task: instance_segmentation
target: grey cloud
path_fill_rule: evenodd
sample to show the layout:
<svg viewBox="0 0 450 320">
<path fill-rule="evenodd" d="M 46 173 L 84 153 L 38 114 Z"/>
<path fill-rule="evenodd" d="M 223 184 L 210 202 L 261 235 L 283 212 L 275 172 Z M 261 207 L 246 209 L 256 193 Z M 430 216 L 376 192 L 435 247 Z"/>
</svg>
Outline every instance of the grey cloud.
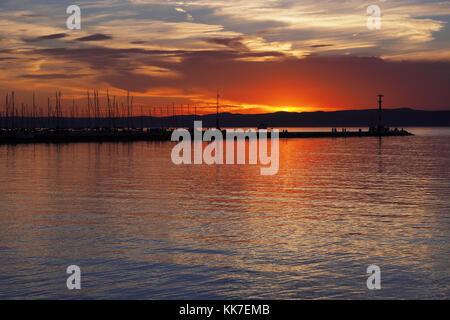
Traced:
<svg viewBox="0 0 450 320">
<path fill-rule="evenodd" d="M 327 47 L 334 46 L 331 44 L 319 44 L 315 45 L 311 45 L 310 47 L 313 48 L 318 48 Z"/>
<path fill-rule="evenodd" d="M 158 83 L 161 85 L 166 85 L 165 81 L 174 81 L 169 79 L 163 80 L 159 77 L 155 77 L 139 73 L 139 69 L 144 66 L 154 66 L 176 71 L 180 71 L 183 75 L 183 69 L 187 64 L 198 65 L 208 65 L 223 61 L 226 63 L 244 58 L 273 57 L 284 57 L 284 54 L 279 52 L 240 52 L 232 50 L 209 50 L 197 51 L 175 50 L 149 50 L 137 48 L 123 49 L 116 49 L 97 46 L 86 48 L 50 48 L 30 50 L 29 53 L 41 55 L 66 60 L 72 63 L 81 63 L 86 64 L 93 70 L 102 70 L 102 75 L 97 79 L 108 83 L 118 88 L 125 89 L 133 88 L 134 91 L 144 92 Z M 177 57 L 181 58 L 181 63 L 172 61 L 167 59 L 169 57 Z"/>
<path fill-rule="evenodd" d="M 75 77 L 82 77 L 87 75 L 85 74 L 24 74 L 26 75 L 21 75 L 21 78 L 30 79 L 40 79 L 44 80 L 59 79 L 72 79 Z"/>
<path fill-rule="evenodd" d="M 92 35 L 79 38 L 76 39 L 76 41 L 81 41 L 85 42 L 90 41 L 98 41 L 111 40 L 112 38 L 112 37 L 107 35 L 101 34 L 94 34 Z"/>
<path fill-rule="evenodd" d="M 26 42 L 30 42 L 30 43 L 34 42 L 38 42 L 47 40 L 51 40 L 60 39 L 65 37 L 68 35 L 65 33 L 59 33 L 57 34 L 52 34 L 34 38 L 22 39 Z"/>
<path fill-rule="evenodd" d="M 230 48 L 241 51 L 249 51 L 249 49 L 246 45 L 242 43 L 243 38 L 241 37 L 237 37 L 233 38 L 211 38 L 205 39 L 206 42 L 216 44 L 223 45 Z"/>
</svg>

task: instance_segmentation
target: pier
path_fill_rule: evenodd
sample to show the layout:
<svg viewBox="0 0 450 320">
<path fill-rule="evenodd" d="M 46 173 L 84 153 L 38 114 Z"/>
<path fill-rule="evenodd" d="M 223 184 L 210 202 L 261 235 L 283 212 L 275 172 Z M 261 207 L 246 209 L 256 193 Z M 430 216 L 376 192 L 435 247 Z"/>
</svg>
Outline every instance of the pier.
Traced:
<svg viewBox="0 0 450 320">
<path fill-rule="evenodd" d="M 63 129 L 55 130 L 51 129 L 21 130 L 0 130 L 0 144 L 37 143 L 59 143 L 82 142 L 105 142 L 150 141 L 170 141 L 173 129 L 147 128 L 139 130 L 96 130 L 86 129 L 82 130 L 76 129 Z M 284 130 L 279 131 L 279 137 L 283 139 L 302 138 L 327 138 L 378 137 L 401 136 L 411 136 L 411 133 L 403 129 L 399 129 L 380 132 L 362 131 L 353 131 L 303 132 L 291 132 Z M 268 130 L 267 138 L 271 138 L 271 130 Z M 222 130 L 224 137 L 226 130 Z"/>
</svg>

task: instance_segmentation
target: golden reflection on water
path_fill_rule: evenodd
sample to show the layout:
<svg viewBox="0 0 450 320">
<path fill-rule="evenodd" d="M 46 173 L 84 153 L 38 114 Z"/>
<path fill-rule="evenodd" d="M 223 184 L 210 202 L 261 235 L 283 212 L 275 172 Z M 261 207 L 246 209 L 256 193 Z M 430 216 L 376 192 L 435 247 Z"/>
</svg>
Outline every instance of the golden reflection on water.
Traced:
<svg viewBox="0 0 450 320">
<path fill-rule="evenodd" d="M 32 145 L 0 146 L 0 169 L 2 180 L 0 192 L 0 252 L 2 259 L 0 269 L 0 297 L 183 298 L 378 298 L 383 297 L 412 298 L 448 298 L 450 284 L 448 271 L 450 192 L 450 144 L 447 136 L 436 135 L 377 139 L 304 139 L 280 140 L 280 170 L 276 176 L 261 176 L 258 165 L 173 165 L 169 157 L 174 143 L 155 142 L 51 145 L 41 144 Z M 79 293 L 69 293 L 65 288 L 65 269 L 70 263 L 82 266 L 84 290 Z M 371 264 L 379 264 L 383 275 L 382 290 L 376 294 L 365 289 L 365 269 Z"/>
</svg>

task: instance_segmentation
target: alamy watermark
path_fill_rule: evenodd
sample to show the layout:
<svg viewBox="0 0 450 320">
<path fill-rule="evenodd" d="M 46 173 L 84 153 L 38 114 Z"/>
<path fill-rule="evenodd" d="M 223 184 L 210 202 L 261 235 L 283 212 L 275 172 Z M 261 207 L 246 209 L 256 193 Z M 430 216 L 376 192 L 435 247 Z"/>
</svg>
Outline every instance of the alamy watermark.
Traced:
<svg viewBox="0 0 450 320">
<path fill-rule="evenodd" d="M 66 273 L 71 275 L 67 278 L 66 285 L 69 290 L 73 290 L 75 289 L 80 290 L 81 288 L 81 270 L 79 266 L 75 265 L 69 265 L 71 266 L 67 267 Z"/>
<path fill-rule="evenodd" d="M 80 30 L 81 28 L 81 9 L 79 6 L 75 5 L 69 5 L 71 6 L 67 7 L 66 13 L 70 15 L 67 19 L 66 24 L 67 25 L 67 29 L 72 30 Z"/>
<path fill-rule="evenodd" d="M 245 131 L 242 129 L 226 129 L 225 138 L 225 142 L 223 136 L 223 132 L 217 129 L 209 129 L 203 132 L 202 121 L 194 121 L 193 139 L 189 130 L 185 129 L 177 129 L 172 132 L 171 140 L 180 142 L 172 149 L 171 158 L 173 163 L 177 165 L 184 164 L 200 164 L 204 163 L 209 165 L 214 164 L 246 164 L 246 141 L 248 138 L 248 164 L 258 165 L 258 159 L 261 166 L 260 171 L 261 175 L 274 175 L 278 173 L 279 167 L 279 130 L 276 129 L 270 130 L 270 138 L 267 129 L 260 129 L 257 131 L 253 129 L 249 129 Z M 202 142 L 210 142 L 203 150 Z M 270 156 L 268 150 L 268 140 L 270 140 Z M 194 155 L 192 161 L 192 142 L 194 143 L 193 150 Z M 236 154 L 235 151 L 235 141 L 236 143 Z"/>
<path fill-rule="evenodd" d="M 366 273 L 370 275 L 367 280 L 366 284 L 368 289 L 371 290 L 380 290 L 381 288 L 381 270 L 379 266 L 375 265 L 371 265 L 367 268 Z"/>
<path fill-rule="evenodd" d="M 370 14 L 370 16 L 367 20 L 366 24 L 368 29 L 371 30 L 380 30 L 381 28 L 381 8 L 377 5 L 372 5 L 368 6 L 366 11 L 369 16 Z"/>
</svg>

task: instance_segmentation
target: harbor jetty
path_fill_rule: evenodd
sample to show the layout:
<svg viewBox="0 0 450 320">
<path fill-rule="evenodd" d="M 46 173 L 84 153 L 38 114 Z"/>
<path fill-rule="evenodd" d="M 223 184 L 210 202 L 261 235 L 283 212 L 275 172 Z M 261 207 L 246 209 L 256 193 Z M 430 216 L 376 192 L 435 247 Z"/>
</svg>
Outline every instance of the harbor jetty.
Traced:
<svg viewBox="0 0 450 320">
<path fill-rule="evenodd" d="M 0 130 L 0 144 L 35 143 L 59 143 L 82 142 L 106 142 L 121 141 L 125 142 L 130 141 L 170 141 L 174 129 L 147 128 L 141 129 L 130 129 L 132 130 L 116 129 L 112 130 L 104 129 L 95 130 L 89 129 L 57 129 L 9 130 Z M 347 131 L 309 132 L 305 131 L 299 132 L 291 132 L 283 129 L 279 133 L 279 137 L 284 139 L 295 138 L 336 138 L 367 137 L 409 136 L 413 134 L 405 130 L 395 129 L 383 132 L 359 131 Z M 269 129 L 266 137 L 271 138 L 271 129 Z M 225 138 L 226 129 L 221 131 Z"/>
</svg>

